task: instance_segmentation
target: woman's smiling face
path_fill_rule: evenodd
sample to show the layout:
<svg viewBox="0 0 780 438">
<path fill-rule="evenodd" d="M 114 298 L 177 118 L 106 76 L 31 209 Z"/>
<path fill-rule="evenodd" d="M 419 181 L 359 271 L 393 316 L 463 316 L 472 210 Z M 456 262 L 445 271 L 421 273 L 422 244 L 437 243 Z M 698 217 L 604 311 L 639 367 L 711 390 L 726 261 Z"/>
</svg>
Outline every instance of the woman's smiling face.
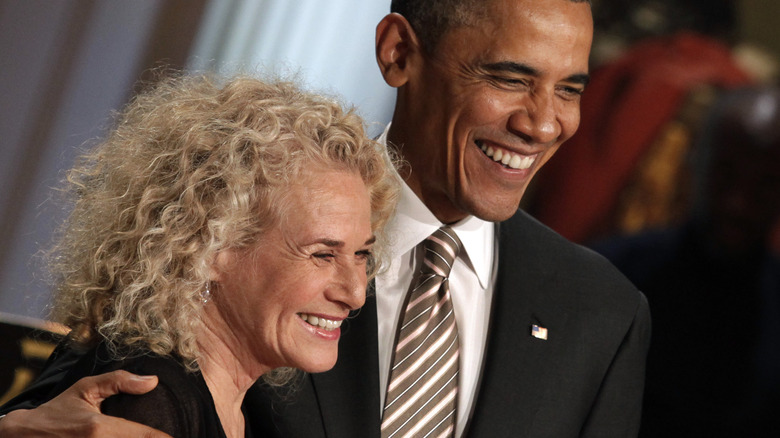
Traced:
<svg viewBox="0 0 780 438">
<path fill-rule="evenodd" d="M 218 276 L 214 299 L 222 318 L 231 332 L 230 336 L 241 344 L 265 371 L 284 366 L 295 367 L 311 373 L 329 370 L 336 362 L 341 323 L 350 311 L 364 305 L 367 282 L 367 265 L 374 239 L 372 230 L 369 192 L 359 174 L 347 171 L 319 170 L 310 173 L 301 181 L 290 188 L 285 216 L 278 226 L 262 235 L 254 250 L 241 252 L 223 251 L 217 258 Z"/>
</svg>

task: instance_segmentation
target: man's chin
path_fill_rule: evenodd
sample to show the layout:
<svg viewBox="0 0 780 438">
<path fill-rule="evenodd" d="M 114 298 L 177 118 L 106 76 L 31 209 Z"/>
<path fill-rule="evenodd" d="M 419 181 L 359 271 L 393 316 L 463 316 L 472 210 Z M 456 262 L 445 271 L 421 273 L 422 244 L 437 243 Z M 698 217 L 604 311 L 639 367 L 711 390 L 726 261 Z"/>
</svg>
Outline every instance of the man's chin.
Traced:
<svg viewBox="0 0 780 438">
<path fill-rule="evenodd" d="M 473 205 L 470 210 L 472 215 L 486 221 L 493 222 L 502 222 L 509 219 L 516 214 L 519 207 L 519 200 L 518 202 L 501 204 L 492 203 L 487 205 L 481 204 Z"/>
</svg>

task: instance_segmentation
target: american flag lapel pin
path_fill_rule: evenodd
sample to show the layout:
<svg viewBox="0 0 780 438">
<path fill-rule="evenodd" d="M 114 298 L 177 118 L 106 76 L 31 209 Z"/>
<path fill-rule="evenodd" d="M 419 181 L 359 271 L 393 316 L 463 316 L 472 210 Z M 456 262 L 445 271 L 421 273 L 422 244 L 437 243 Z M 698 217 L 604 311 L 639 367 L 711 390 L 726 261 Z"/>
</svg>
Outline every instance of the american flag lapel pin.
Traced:
<svg viewBox="0 0 780 438">
<path fill-rule="evenodd" d="M 534 324 L 531 327 L 531 335 L 536 338 L 543 340 L 547 340 L 548 338 L 548 333 L 547 329 L 538 325 Z"/>
</svg>

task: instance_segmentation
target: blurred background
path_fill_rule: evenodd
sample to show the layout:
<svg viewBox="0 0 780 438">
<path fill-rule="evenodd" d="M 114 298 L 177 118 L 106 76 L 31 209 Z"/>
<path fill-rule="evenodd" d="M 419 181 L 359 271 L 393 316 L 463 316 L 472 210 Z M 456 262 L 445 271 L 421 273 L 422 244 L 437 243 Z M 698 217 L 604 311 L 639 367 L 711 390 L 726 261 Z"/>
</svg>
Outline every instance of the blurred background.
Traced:
<svg viewBox="0 0 780 438">
<path fill-rule="evenodd" d="M 780 95 L 777 90 L 780 53 L 780 3 L 776 0 L 592 0 L 596 29 L 591 62 L 592 81 L 582 101 L 582 123 L 578 132 L 539 173 L 521 206 L 570 240 L 588 245 L 607 256 L 647 295 L 653 313 L 654 337 L 648 364 L 648 386 L 643 436 L 684 437 L 780 436 L 780 274 Z M 53 190 L 80 149 L 110 127 L 112 110 L 118 109 L 162 66 L 184 69 L 271 73 L 296 77 L 307 89 L 330 94 L 356 107 L 376 136 L 390 119 L 395 92 L 382 81 L 374 60 L 374 26 L 390 8 L 387 0 L 0 0 L 0 243 L 0 317 L 45 318 L 50 287 L 38 253 L 48 247 L 53 230 L 67 216 Z"/>
<path fill-rule="evenodd" d="M 377 136 L 391 116 L 393 90 L 383 83 L 374 60 L 374 27 L 389 10 L 389 1 L 339 0 L 0 0 L 0 183 L 0 312 L 44 318 L 50 289 L 38 253 L 48 247 L 52 231 L 66 216 L 53 191 L 85 142 L 99 137 L 111 123 L 111 111 L 121 108 L 137 88 L 139 81 L 152 79 L 151 70 L 163 66 L 200 70 L 240 71 L 277 74 L 298 79 L 310 89 L 333 95 L 356 107 L 370 124 L 369 131 Z"/>
<path fill-rule="evenodd" d="M 768 0 L 597 0 L 594 4 L 595 34 L 591 60 L 592 80 L 582 102 L 582 121 L 577 133 L 540 172 L 535 181 L 537 191 L 525 199 L 525 208 L 545 223 L 571 240 L 585 244 L 617 233 L 625 234 L 681 222 L 688 213 L 693 194 L 690 185 L 690 152 L 701 138 L 703 122 L 712 106 L 726 91 L 765 84 L 777 84 L 780 47 L 780 2 Z"/>
</svg>

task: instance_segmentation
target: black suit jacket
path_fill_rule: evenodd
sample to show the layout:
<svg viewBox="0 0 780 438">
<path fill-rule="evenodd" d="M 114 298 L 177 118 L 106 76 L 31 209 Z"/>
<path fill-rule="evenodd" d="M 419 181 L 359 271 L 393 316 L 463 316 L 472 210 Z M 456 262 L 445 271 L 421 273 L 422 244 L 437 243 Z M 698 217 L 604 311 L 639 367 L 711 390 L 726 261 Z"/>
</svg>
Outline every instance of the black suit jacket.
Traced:
<svg viewBox="0 0 780 438">
<path fill-rule="evenodd" d="M 466 431 L 468 437 L 606 437 L 611 438 L 636 436 L 640 418 L 646 356 L 650 334 L 649 310 L 644 296 L 600 255 L 565 240 L 524 213 L 519 213 L 499 226 L 500 263 L 492 306 L 487 346 L 478 392 Z M 358 314 L 343 324 L 338 362 L 332 371 L 304 376 L 295 391 L 277 391 L 258 383 L 246 396 L 244 409 L 256 435 L 265 437 L 346 438 L 378 438 L 380 428 L 376 309 L 374 297 L 370 297 Z M 29 392 L 11 403 L 22 408 L 44 400 L 35 397 L 47 392 L 46 386 L 58 381 L 58 371 L 67 367 L 68 354 L 60 354 Z M 529 335 L 532 323 L 548 328 L 548 340 L 540 340 Z"/>
<path fill-rule="evenodd" d="M 476 400 L 466 430 L 468 437 L 632 437 L 637 435 L 640 419 L 646 355 L 650 338 L 650 316 L 646 298 L 608 262 L 596 253 L 569 242 L 521 211 L 499 227 L 499 267 L 484 362 Z M 360 314 L 344 323 L 337 365 L 329 372 L 306 376 L 295 393 L 280 397 L 266 387 L 249 393 L 244 405 L 253 413 L 254 429 L 263 431 L 262 436 L 297 437 L 379 437 L 380 426 L 376 311 L 375 300 L 370 296 Z M 531 337 L 530 330 L 532 323 L 549 329 L 547 341 Z"/>
</svg>

